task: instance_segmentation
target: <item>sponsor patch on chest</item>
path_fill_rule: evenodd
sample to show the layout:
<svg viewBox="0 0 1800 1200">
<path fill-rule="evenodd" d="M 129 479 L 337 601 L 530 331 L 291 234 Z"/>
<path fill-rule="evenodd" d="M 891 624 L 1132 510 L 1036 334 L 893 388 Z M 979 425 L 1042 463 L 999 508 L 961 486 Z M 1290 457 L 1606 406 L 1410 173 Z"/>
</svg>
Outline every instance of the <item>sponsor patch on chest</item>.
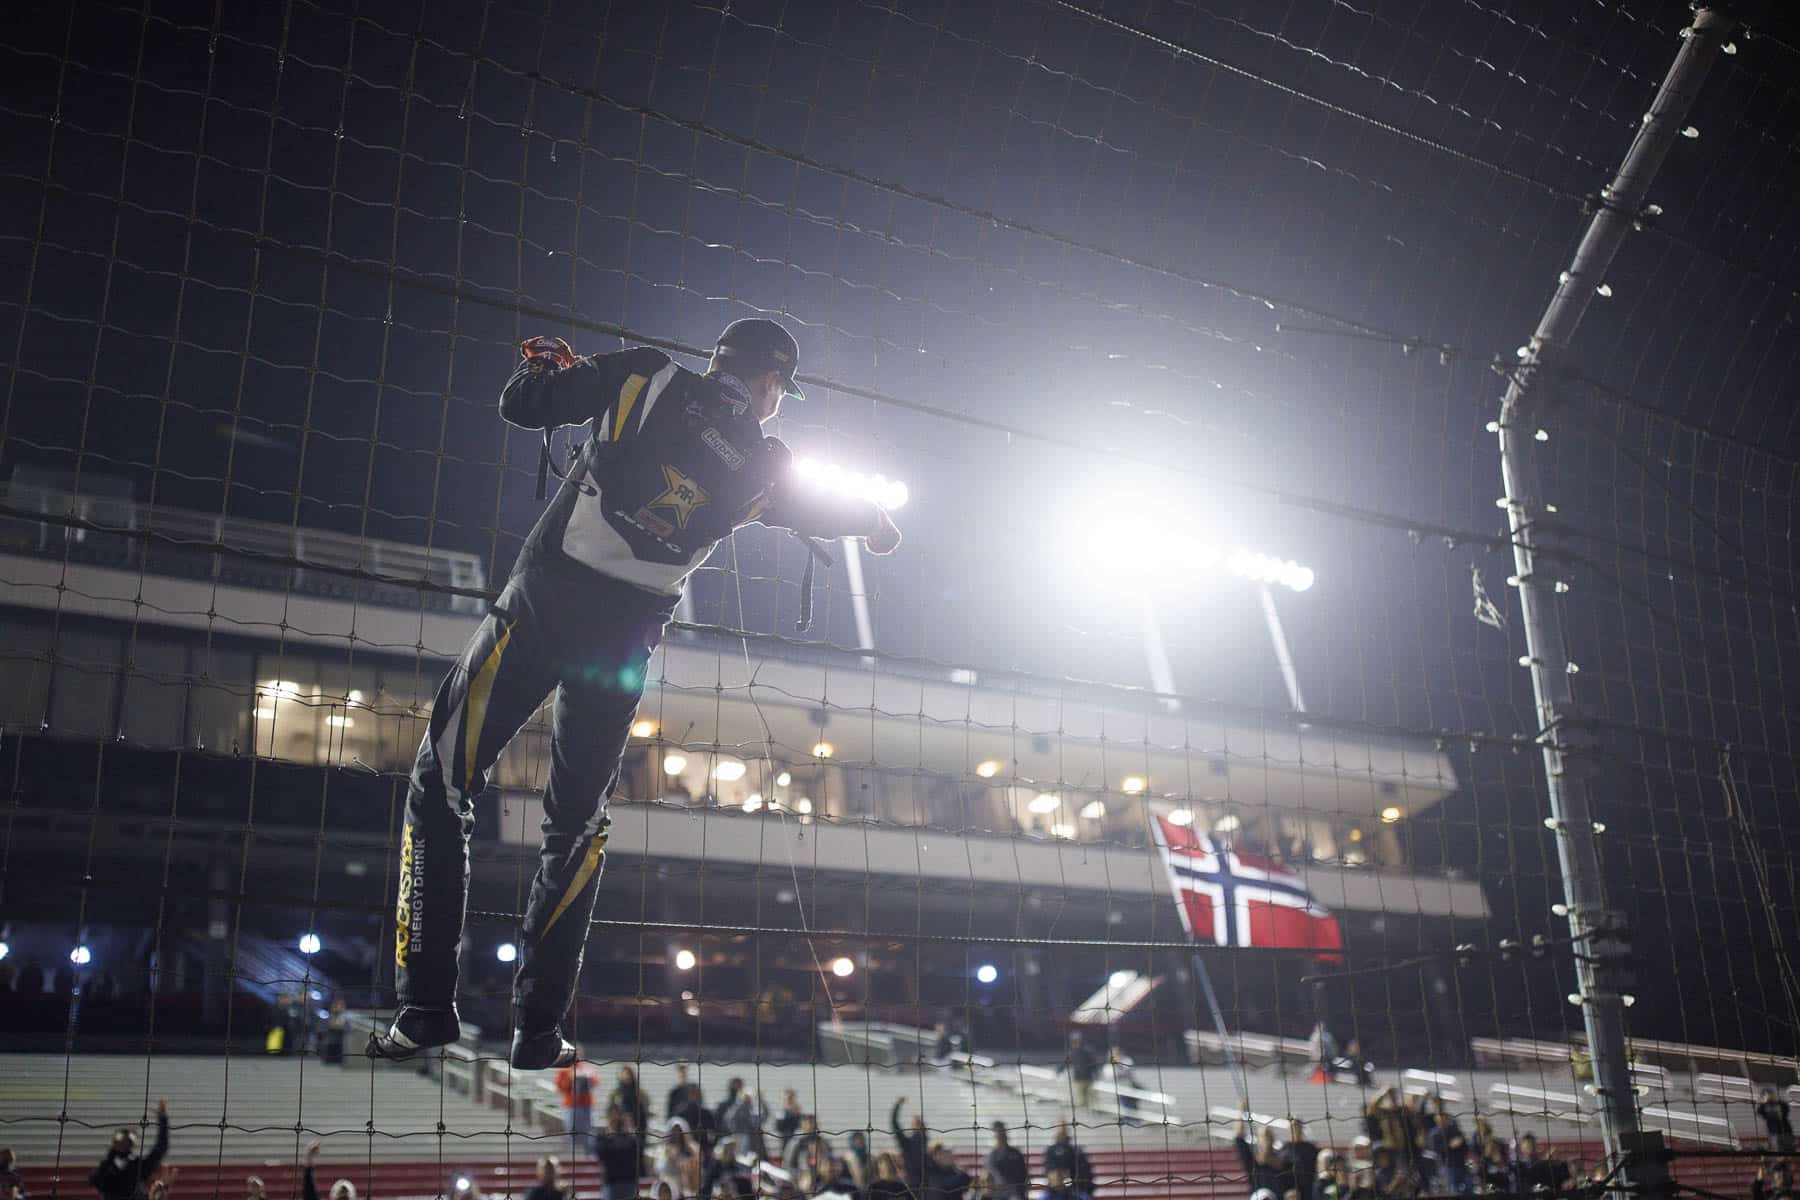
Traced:
<svg viewBox="0 0 1800 1200">
<path fill-rule="evenodd" d="M 746 460 L 742 453 L 737 450 L 716 427 L 709 426 L 702 432 L 701 439 L 730 470 L 737 471 L 743 466 Z"/>
</svg>

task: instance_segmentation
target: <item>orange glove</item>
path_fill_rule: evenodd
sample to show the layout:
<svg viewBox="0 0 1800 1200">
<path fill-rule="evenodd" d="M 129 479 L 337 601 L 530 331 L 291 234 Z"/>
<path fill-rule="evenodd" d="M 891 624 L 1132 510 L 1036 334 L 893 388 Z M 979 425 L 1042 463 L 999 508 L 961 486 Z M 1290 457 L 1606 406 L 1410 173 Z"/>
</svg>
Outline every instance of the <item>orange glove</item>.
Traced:
<svg viewBox="0 0 1800 1200">
<path fill-rule="evenodd" d="M 567 368 L 573 365 L 577 357 L 566 341 L 559 337 L 540 335 L 524 340 L 520 345 L 521 354 L 526 359 L 546 358 L 551 361 L 559 368 Z"/>
</svg>

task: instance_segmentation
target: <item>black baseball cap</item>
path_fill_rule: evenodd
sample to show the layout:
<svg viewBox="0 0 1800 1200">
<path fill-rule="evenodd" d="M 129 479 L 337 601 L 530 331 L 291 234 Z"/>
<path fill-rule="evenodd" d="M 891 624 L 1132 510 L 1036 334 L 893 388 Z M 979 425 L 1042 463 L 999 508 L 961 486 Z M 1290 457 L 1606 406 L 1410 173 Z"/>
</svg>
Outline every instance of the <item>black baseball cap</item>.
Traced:
<svg viewBox="0 0 1800 1200">
<path fill-rule="evenodd" d="M 786 394 L 803 399 L 804 393 L 794 378 L 798 365 L 798 345 L 792 334 L 778 322 L 765 318 L 754 317 L 737 320 L 728 325 L 718 338 L 715 355 L 722 360 L 738 375 L 755 374 L 772 369 L 781 371 Z"/>
</svg>

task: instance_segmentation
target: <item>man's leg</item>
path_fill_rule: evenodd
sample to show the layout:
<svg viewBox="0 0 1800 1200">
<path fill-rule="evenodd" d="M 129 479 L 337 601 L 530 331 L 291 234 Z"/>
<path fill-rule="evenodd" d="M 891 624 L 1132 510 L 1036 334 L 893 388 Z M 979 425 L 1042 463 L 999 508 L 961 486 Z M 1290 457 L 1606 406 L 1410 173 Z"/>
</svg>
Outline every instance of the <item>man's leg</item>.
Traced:
<svg viewBox="0 0 1800 1200">
<path fill-rule="evenodd" d="M 540 863 L 529 893 L 515 991 L 517 1009 L 513 1064 L 525 1070 L 564 1064 L 575 1056 L 560 1038 L 560 1025 L 572 1002 L 602 872 L 606 834 L 605 802 L 617 780 L 620 763 L 641 694 L 650 651 L 660 636 L 664 614 L 639 612 L 607 613 L 599 619 L 617 622 L 599 648 L 589 650 L 572 669 L 564 671 L 552 708 L 551 766 L 545 790 Z"/>
<path fill-rule="evenodd" d="M 546 651 L 550 644 L 516 578 L 480 626 L 438 691 L 410 781 L 401 840 L 395 944 L 396 986 L 400 1007 L 391 1034 L 371 1038 L 371 1055 L 405 1058 L 421 1047 L 452 1042 L 459 1035 L 454 1008 L 468 881 L 468 838 L 473 825 L 473 801 L 486 786 L 486 774 L 512 736 L 536 709 L 554 682 L 554 665 Z"/>
</svg>

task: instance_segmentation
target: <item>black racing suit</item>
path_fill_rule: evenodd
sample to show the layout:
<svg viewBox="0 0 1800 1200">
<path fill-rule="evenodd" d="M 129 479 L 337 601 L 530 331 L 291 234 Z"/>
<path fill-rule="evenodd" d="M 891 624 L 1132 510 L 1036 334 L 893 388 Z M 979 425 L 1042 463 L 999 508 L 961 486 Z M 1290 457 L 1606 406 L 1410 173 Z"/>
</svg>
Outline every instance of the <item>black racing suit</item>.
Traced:
<svg viewBox="0 0 1800 1200">
<path fill-rule="evenodd" d="M 402 836 L 396 926 L 396 984 L 401 1005 L 447 1011 L 453 1004 L 466 899 L 473 802 L 505 745 L 552 691 L 550 768 L 544 792 L 540 862 L 529 892 L 515 985 L 518 1029 L 536 1034 L 556 1028 L 571 1003 L 596 896 L 606 838 L 605 802 L 615 785 L 650 658 L 689 573 L 735 528 L 756 521 L 822 537 L 873 534 L 883 518 L 873 504 L 833 499 L 796 485 L 785 445 L 762 434 L 743 385 L 731 375 L 692 373 L 651 348 L 575 360 L 562 370 L 543 357 L 524 361 L 502 392 L 499 412 L 513 425 L 539 430 L 591 422 L 590 434 L 566 480 L 529 535 L 507 584 L 438 691 L 411 777 Z"/>
</svg>

